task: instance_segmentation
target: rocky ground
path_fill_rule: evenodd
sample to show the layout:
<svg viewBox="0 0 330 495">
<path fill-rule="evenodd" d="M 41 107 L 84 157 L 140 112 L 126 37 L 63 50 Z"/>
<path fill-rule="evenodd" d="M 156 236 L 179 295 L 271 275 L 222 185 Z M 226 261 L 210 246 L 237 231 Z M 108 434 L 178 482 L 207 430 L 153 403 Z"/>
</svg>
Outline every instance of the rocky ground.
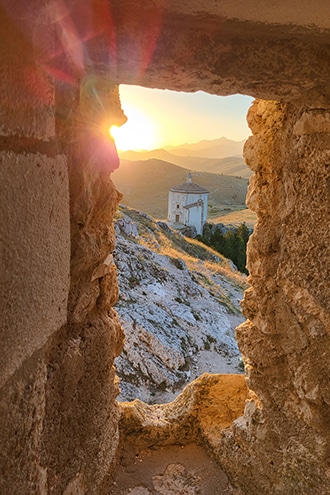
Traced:
<svg viewBox="0 0 330 495">
<path fill-rule="evenodd" d="M 221 431 L 226 430 L 243 412 L 247 395 L 247 389 L 244 376 L 237 374 L 209 374 L 205 373 L 187 386 L 175 400 L 167 404 L 149 405 L 138 400 L 119 403 L 121 413 L 120 428 L 120 447 L 118 453 L 119 464 L 114 477 L 109 487 L 112 495 L 242 495 L 230 483 L 224 471 L 211 453 L 221 449 Z"/>
<path fill-rule="evenodd" d="M 111 495 L 236 495 L 226 475 L 216 461 L 199 446 L 193 444 L 189 445 L 174 445 L 151 451 L 147 450 L 140 452 L 133 460 L 128 457 L 123 459 L 111 488 Z"/>
<path fill-rule="evenodd" d="M 116 361 L 117 372 L 121 380 L 119 400 L 128 401 L 137 398 L 149 403 L 169 402 L 183 389 L 185 385 L 204 372 L 217 373 L 239 373 L 243 371 L 235 338 L 235 327 L 245 319 L 241 315 L 239 302 L 242 298 L 243 291 L 247 286 L 246 277 L 237 272 L 230 261 L 194 240 L 188 239 L 173 231 L 163 222 L 157 222 L 147 215 L 121 206 L 116 223 L 117 243 L 114 259 L 118 268 L 119 298 L 116 308 L 126 334 L 126 342 L 122 354 Z"/>
</svg>

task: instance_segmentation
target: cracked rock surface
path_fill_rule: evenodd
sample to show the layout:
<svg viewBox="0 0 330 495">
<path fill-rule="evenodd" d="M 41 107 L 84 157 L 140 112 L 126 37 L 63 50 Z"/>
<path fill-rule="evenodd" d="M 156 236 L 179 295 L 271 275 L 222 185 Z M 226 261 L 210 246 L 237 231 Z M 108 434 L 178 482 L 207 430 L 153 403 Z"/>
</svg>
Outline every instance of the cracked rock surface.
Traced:
<svg viewBox="0 0 330 495">
<path fill-rule="evenodd" d="M 166 402 L 172 400 L 184 386 L 203 372 L 220 373 L 241 373 L 240 357 L 235 338 L 235 327 L 243 321 L 239 304 L 247 278 L 232 269 L 232 264 L 220 255 L 198 243 L 185 238 L 162 223 L 157 223 L 150 217 L 125 207 L 121 209 L 120 218 L 116 221 L 117 246 L 114 257 L 118 269 L 119 299 L 116 308 L 126 335 L 126 343 L 122 354 L 116 361 L 117 372 L 121 379 L 121 394 L 118 400 L 131 400 L 135 398 L 149 402 Z"/>
</svg>

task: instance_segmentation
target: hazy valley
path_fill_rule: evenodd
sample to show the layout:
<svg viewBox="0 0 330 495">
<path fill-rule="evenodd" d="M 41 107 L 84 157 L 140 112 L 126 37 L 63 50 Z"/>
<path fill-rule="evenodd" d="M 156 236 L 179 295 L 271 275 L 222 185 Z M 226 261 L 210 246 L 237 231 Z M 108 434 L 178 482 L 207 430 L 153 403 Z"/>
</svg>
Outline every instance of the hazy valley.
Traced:
<svg viewBox="0 0 330 495">
<path fill-rule="evenodd" d="M 150 151 L 129 151 L 120 153 L 120 158 L 126 160 L 135 161 L 155 159 L 174 164 L 189 170 L 227 175 L 238 176 L 248 178 L 252 175 L 251 171 L 246 165 L 243 158 L 243 149 L 244 141 L 236 142 L 223 137 L 216 140 L 207 141 L 206 140 L 191 144 L 184 144 L 180 146 L 169 146 L 162 149 L 158 149 Z"/>
<path fill-rule="evenodd" d="M 170 188 L 179 183 L 184 182 L 188 171 L 192 171 L 194 181 L 203 187 L 210 191 L 209 199 L 208 218 L 212 221 L 226 223 L 245 223 L 252 227 L 255 222 L 255 215 L 246 208 L 245 201 L 248 183 L 248 179 L 252 173 L 245 164 L 242 155 L 243 142 L 236 142 L 221 138 L 219 140 L 207 141 L 159 150 L 137 152 L 133 151 L 124 152 L 120 154 L 121 160 L 119 169 L 112 174 L 112 179 L 118 188 L 123 194 L 123 204 L 147 213 L 158 219 L 167 219 L 167 210 L 168 192 Z M 223 156 L 229 152 L 237 154 L 230 156 Z M 217 153 L 221 158 L 214 158 Z M 203 156 L 191 156 L 198 154 Z"/>
</svg>

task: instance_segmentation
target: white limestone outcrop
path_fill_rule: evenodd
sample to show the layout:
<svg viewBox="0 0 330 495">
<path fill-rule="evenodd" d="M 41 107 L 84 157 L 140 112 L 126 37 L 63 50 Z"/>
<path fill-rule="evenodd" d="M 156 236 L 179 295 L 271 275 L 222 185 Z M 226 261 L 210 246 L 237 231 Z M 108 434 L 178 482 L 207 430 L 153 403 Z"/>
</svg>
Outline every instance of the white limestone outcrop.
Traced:
<svg viewBox="0 0 330 495">
<path fill-rule="evenodd" d="M 117 371 L 121 379 L 121 394 L 119 399 L 126 400 L 137 398 L 147 401 L 169 400 L 190 381 L 203 372 L 240 372 L 239 353 L 235 339 L 235 328 L 243 319 L 240 313 L 239 301 L 241 297 L 245 278 L 233 271 L 227 261 L 202 245 L 196 248 L 195 257 L 179 250 L 175 243 L 192 248 L 196 246 L 161 223 L 157 224 L 149 217 L 132 210 L 122 208 L 121 218 L 116 221 L 117 243 L 114 258 L 118 269 L 119 299 L 116 308 L 125 331 L 126 341 L 123 352 L 116 362 Z M 210 259 L 203 261 L 198 258 L 198 249 L 202 256 Z"/>
</svg>

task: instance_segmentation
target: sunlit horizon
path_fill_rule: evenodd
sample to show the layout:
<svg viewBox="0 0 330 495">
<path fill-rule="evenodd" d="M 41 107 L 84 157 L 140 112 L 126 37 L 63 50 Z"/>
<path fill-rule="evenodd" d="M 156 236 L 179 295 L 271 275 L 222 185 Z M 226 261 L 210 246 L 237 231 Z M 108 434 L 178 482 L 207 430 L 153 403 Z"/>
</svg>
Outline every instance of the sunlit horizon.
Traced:
<svg viewBox="0 0 330 495">
<path fill-rule="evenodd" d="M 187 93 L 125 85 L 119 85 L 121 104 L 128 121 L 119 128 L 112 127 L 109 131 L 115 140 L 116 146 L 119 152 L 131 150 L 136 151 L 147 151 L 172 146 L 178 146 L 188 143 L 194 143 L 204 140 L 214 140 L 223 137 L 238 142 L 246 139 L 251 133 L 246 122 L 246 115 L 253 98 L 248 96 L 240 95 L 233 95 L 225 97 L 213 95 L 199 91 L 195 93 Z"/>
<path fill-rule="evenodd" d="M 118 151 L 150 149 L 155 149 L 157 146 L 157 124 L 150 119 L 140 108 L 129 105 L 123 105 L 124 112 L 127 117 L 127 122 L 119 127 L 115 126 L 111 126 L 109 130 L 110 133 L 115 140 Z"/>
</svg>

